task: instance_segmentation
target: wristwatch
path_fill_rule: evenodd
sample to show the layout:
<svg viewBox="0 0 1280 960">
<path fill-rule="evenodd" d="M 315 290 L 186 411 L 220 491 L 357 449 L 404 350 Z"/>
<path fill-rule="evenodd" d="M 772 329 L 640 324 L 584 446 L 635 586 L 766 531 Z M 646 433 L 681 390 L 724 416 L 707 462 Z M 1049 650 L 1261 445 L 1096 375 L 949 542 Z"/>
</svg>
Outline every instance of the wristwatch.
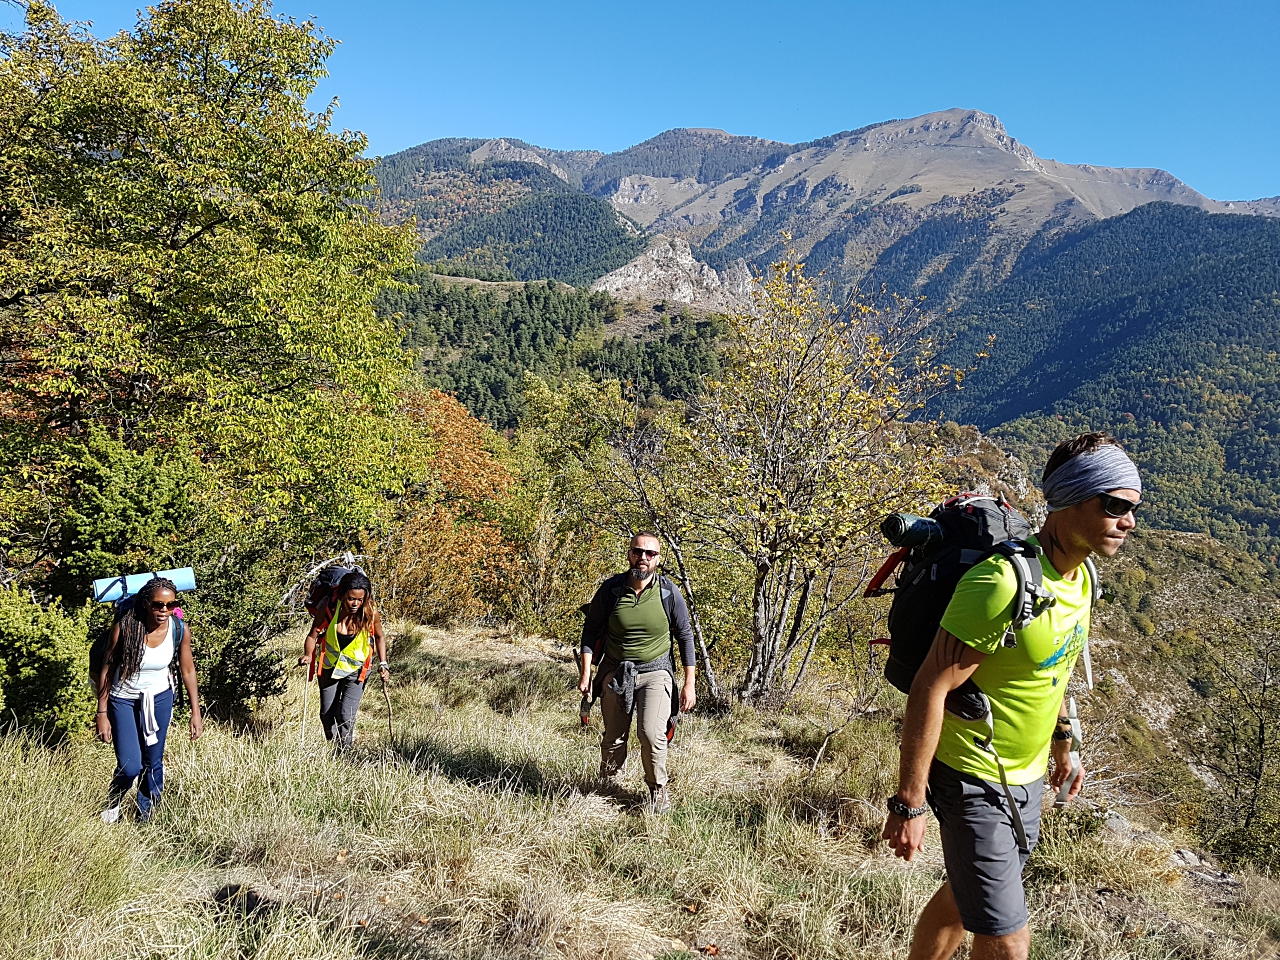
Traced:
<svg viewBox="0 0 1280 960">
<path fill-rule="evenodd" d="M 921 816 L 925 814 L 927 810 L 927 804 L 914 808 L 908 806 L 895 795 L 888 797 L 886 803 L 889 812 L 904 819 L 913 819 Z"/>
</svg>

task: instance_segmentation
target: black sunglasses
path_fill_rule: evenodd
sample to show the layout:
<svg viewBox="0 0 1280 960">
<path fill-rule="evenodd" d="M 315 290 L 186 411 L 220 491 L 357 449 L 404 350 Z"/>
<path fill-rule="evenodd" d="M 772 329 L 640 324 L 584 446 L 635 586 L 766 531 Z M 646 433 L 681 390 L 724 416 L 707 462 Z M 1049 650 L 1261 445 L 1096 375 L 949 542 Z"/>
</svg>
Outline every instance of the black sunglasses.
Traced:
<svg viewBox="0 0 1280 960">
<path fill-rule="evenodd" d="M 652 558 L 658 556 L 660 552 L 659 550 L 651 550 L 635 547 L 631 547 L 629 552 L 641 555 L 646 558 Z"/>
<path fill-rule="evenodd" d="M 154 600 L 150 602 L 151 609 L 157 611 L 170 611 L 176 609 L 180 603 L 176 600 L 168 602 Z"/>
<path fill-rule="evenodd" d="M 1121 518 L 1130 513 L 1136 513 L 1143 501 L 1136 502 L 1101 492 L 1098 497 L 1103 510 L 1108 516 L 1115 518 Z"/>
</svg>

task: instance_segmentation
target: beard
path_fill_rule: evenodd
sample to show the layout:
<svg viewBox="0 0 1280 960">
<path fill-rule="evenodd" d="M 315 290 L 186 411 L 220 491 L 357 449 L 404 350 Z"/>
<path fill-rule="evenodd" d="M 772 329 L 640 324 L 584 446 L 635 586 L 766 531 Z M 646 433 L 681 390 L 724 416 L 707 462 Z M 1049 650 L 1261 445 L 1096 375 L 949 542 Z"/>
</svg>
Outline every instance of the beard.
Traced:
<svg viewBox="0 0 1280 960">
<path fill-rule="evenodd" d="M 645 572 L 639 566 L 632 566 L 629 571 L 629 576 L 631 580 L 643 583 L 648 581 L 653 575 L 652 571 Z"/>
</svg>

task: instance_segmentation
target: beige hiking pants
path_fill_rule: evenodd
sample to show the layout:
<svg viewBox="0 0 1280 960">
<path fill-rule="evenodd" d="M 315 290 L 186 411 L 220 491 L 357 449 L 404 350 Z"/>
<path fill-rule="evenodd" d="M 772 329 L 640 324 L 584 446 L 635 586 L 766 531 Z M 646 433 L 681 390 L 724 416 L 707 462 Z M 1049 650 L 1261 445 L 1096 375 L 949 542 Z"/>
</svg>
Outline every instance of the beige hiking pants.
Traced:
<svg viewBox="0 0 1280 960">
<path fill-rule="evenodd" d="M 665 785 L 667 781 L 667 748 L 666 729 L 671 713 L 672 677 L 665 669 L 636 675 L 633 713 L 638 714 L 637 733 L 640 741 L 642 762 L 646 783 L 651 788 Z M 605 730 L 601 745 L 601 775 L 612 776 L 621 769 L 627 757 L 632 715 L 623 711 L 621 697 L 607 689 L 613 675 L 611 671 L 602 680 L 601 707 Z"/>
</svg>

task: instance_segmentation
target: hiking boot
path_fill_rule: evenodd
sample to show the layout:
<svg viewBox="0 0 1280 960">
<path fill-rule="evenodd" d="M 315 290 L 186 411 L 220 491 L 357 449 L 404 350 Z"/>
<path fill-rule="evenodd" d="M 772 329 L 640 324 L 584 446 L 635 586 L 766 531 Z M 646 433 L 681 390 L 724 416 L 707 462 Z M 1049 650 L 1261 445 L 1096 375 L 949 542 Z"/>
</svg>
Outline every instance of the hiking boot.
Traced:
<svg viewBox="0 0 1280 960">
<path fill-rule="evenodd" d="M 651 787 L 649 804 L 652 813 L 659 815 L 666 814 L 671 810 L 672 806 L 667 785 L 663 784 L 658 786 Z"/>
<path fill-rule="evenodd" d="M 121 814 L 121 805 L 117 804 L 100 812 L 100 820 L 106 824 L 113 824 L 119 821 Z"/>
</svg>

